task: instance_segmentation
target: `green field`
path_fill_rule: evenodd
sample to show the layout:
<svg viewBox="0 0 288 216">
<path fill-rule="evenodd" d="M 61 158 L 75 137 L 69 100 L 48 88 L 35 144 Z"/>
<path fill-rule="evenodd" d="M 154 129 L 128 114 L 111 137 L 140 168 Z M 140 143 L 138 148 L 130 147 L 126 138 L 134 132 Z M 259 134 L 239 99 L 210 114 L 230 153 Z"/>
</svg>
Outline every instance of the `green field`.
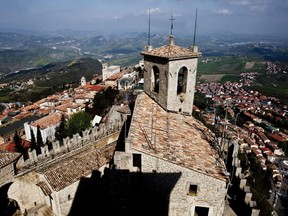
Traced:
<svg viewBox="0 0 288 216">
<path fill-rule="evenodd" d="M 198 75 L 209 74 L 238 74 L 244 71 L 247 60 L 246 60 L 242 57 L 230 57 L 223 56 L 225 57 L 211 57 L 207 58 L 203 57 L 199 59 L 198 70 Z M 208 60 L 209 61 L 205 62 L 204 61 L 208 59 Z"/>
<path fill-rule="evenodd" d="M 288 87 L 287 89 L 288 83 L 288 75 L 286 74 L 273 74 L 269 75 L 265 74 L 262 74 L 257 77 L 257 85 L 251 87 L 251 89 L 258 91 L 265 95 L 269 96 L 273 96 L 280 99 L 282 102 L 288 105 Z"/>
<path fill-rule="evenodd" d="M 110 65 L 119 65 L 124 67 L 125 66 L 133 66 L 137 64 L 138 64 L 141 59 L 141 56 L 139 55 L 134 55 L 130 56 L 126 56 L 122 58 L 115 59 L 111 59 L 109 62 Z"/>
</svg>

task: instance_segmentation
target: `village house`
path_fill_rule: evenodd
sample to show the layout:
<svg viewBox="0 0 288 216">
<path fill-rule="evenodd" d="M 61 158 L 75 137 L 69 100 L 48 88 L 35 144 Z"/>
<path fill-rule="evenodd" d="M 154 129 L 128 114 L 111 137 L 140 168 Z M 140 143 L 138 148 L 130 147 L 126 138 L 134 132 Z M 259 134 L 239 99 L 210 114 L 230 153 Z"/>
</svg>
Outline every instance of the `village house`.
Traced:
<svg viewBox="0 0 288 216">
<path fill-rule="evenodd" d="M 104 81 L 108 78 L 120 72 L 120 66 L 116 65 L 108 65 L 108 63 L 105 63 L 101 66 L 103 67 L 102 70 L 102 80 Z"/>
<path fill-rule="evenodd" d="M 64 115 L 69 117 L 73 114 L 78 112 L 86 110 L 85 109 L 85 104 L 83 103 L 80 104 L 72 102 L 67 102 L 69 103 L 65 103 L 59 106 L 55 107 L 55 112 L 57 113 L 64 114 Z"/>
<path fill-rule="evenodd" d="M 30 123 L 24 123 L 24 128 L 27 140 L 31 140 L 31 131 L 32 131 L 37 142 L 37 128 L 39 127 L 43 143 L 46 143 L 48 139 L 49 140 L 52 141 L 55 135 L 55 131 L 56 127 L 60 124 L 61 120 L 61 114 L 56 112 L 54 112 L 37 120 Z"/>
</svg>

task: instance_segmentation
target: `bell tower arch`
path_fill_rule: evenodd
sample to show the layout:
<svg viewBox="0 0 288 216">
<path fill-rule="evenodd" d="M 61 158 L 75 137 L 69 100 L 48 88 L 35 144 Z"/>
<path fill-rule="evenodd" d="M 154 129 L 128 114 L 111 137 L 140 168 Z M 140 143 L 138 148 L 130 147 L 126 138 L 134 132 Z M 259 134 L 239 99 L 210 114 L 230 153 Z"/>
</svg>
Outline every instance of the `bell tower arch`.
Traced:
<svg viewBox="0 0 288 216">
<path fill-rule="evenodd" d="M 192 115 L 193 104 L 196 78 L 198 58 L 202 55 L 198 52 L 198 48 L 195 46 L 188 48 L 181 47 L 174 44 L 174 39 L 173 35 L 170 35 L 169 44 L 158 48 L 153 49 L 151 46 L 143 52 L 141 53 L 144 57 L 144 66 L 145 70 L 144 75 L 144 91 L 160 105 L 166 110 L 186 115 Z"/>
</svg>

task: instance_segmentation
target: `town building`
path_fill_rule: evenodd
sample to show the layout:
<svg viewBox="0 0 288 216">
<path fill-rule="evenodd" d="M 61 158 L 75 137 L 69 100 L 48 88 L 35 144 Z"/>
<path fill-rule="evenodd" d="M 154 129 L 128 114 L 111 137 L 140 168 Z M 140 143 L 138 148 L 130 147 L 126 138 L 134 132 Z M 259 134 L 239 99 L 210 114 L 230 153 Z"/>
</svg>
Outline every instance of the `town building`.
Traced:
<svg viewBox="0 0 288 216">
<path fill-rule="evenodd" d="M 133 194 L 123 198 L 125 205 L 131 206 L 129 210 L 119 207 L 119 210 L 131 214 L 136 213 L 135 205 L 142 209 L 140 215 L 144 215 L 153 209 L 159 215 L 203 215 L 212 216 L 223 215 L 224 210 L 228 179 L 225 165 L 216 148 L 212 132 L 192 116 L 193 101 L 198 58 L 201 54 L 196 47 L 185 48 L 175 45 L 173 36 L 171 34 L 169 44 L 155 49 L 150 47 L 141 53 L 144 57 L 144 92 L 140 93 L 136 100 L 128 135 L 125 141 L 124 148 L 115 152 L 114 161 L 116 172 L 129 171 L 130 175 L 125 174 L 125 180 L 121 179 L 121 185 L 127 189 L 112 188 L 115 194 L 120 193 L 124 190 L 132 191 L 131 186 L 139 184 L 137 194 Z M 149 198 L 150 205 L 145 205 L 144 200 Z M 143 201 L 142 206 L 133 200 Z M 138 176 L 137 181 L 134 176 Z"/>
<path fill-rule="evenodd" d="M 55 112 L 34 121 L 29 124 L 28 122 L 24 123 L 24 127 L 27 141 L 28 140 L 31 140 L 31 135 L 32 137 L 31 131 L 32 131 L 37 142 L 37 140 L 38 127 L 41 134 L 43 144 L 47 142 L 47 140 L 53 140 L 55 135 L 56 127 L 60 124 L 61 120 L 61 114 L 57 112 Z"/>
<path fill-rule="evenodd" d="M 120 72 L 120 66 L 116 65 L 108 65 L 108 63 L 104 63 L 102 67 L 103 67 L 102 72 L 102 80 L 104 81 L 108 78 Z"/>
</svg>

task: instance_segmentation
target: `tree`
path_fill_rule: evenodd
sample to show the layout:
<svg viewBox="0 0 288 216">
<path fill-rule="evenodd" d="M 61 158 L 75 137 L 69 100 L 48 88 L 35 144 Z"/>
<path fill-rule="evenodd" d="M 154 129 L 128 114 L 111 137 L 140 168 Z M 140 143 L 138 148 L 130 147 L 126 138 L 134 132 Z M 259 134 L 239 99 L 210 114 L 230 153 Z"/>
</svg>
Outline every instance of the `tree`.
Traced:
<svg viewBox="0 0 288 216">
<path fill-rule="evenodd" d="M 105 94 L 104 91 L 102 91 L 96 94 L 95 95 L 94 99 L 93 100 L 93 108 L 95 112 L 95 114 L 99 115 L 101 116 L 109 105 L 109 103 L 106 97 L 105 98 Z"/>
<path fill-rule="evenodd" d="M 31 127 L 30 127 L 31 141 L 31 142 L 30 146 L 31 150 L 36 149 L 36 141 L 34 133 Z"/>
<path fill-rule="evenodd" d="M 43 146 L 43 141 L 41 132 L 40 127 L 41 126 L 37 125 L 37 145 L 39 146 Z"/>
<path fill-rule="evenodd" d="M 43 141 L 41 133 L 40 127 L 41 126 L 37 125 L 37 135 L 36 133 L 37 138 L 36 147 L 36 151 L 37 155 L 41 154 L 41 146 L 43 146 Z"/>
<path fill-rule="evenodd" d="M 92 116 L 89 114 L 83 111 L 77 113 L 75 113 L 71 116 L 67 123 L 67 134 L 71 137 L 75 134 L 80 133 L 82 136 L 82 131 L 83 131 L 87 129 L 92 127 L 91 120 L 92 122 Z"/>
<path fill-rule="evenodd" d="M 114 103 L 116 98 L 119 93 L 119 91 L 112 88 L 113 87 L 108 87 L 106 90 L 102 91 L 97 94 L 95 94 L 93 101 L 93 108 L 95 112 L 95 114 L 100 115 L 104 115 L 108 108 L 110 108 Z"/>
<path fill-rule="evenodd" d="M 61 118 L 61 122 L 60 122 L 59 126 L 56 127 L 55 132 L 55 137 L 60 143 L 60 145 L 63 145 L 63 139 L 67 137 L 67 133 L 66 126 L 65 116 L 62 114 Z"/>
<path fill-rule="evenodd" d="M 22 140 L 20 136 L 18 134 L 16 130 L 15 133 L 15 134 L 13 138 L 15 145 L 15 151 L 23 154 L 24 153 L 24 149 L 22 145 Z"/>
</svg>

